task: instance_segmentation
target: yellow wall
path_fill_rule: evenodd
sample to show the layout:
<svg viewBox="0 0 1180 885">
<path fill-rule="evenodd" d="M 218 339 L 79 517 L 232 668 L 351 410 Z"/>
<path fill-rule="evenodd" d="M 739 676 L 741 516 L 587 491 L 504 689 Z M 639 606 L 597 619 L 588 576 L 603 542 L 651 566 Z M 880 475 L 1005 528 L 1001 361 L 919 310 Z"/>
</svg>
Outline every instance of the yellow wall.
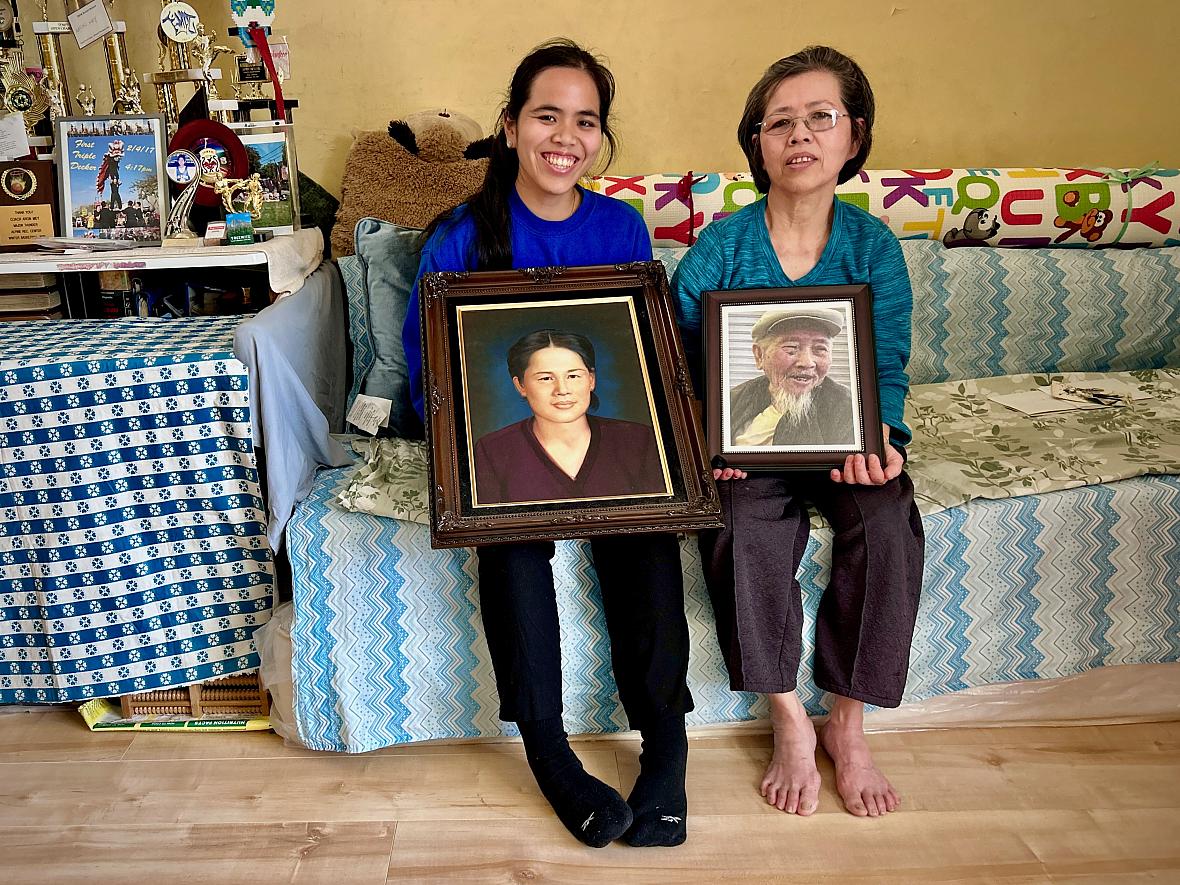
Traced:
<svg viewBox="0 0 1180 885">
<path fill-rule="evenodd" d="M 1063 0 L 964 2 L 960 0 L 822 0 L 682 0 L 670 3 L 606 0 L 593 3 L 477 2 L 449 0 L 279 0 L 274 30 L 292 43 L 293 78 L 286 91 L 301 102 L 296 114 L 300 166 L 306 173 L 337 193 L 353 128 L 382 129 L 390 118 L 437 106 L 455 107 L 489 128 L 516 61 L 534 45 L 554 35 L 568 35 L 606 56 L 618 81 L 617 124 L 624 144 L 615 171 L 741 170 L 745 163 L 732 135 L 747 91 L 769 63 L 810 42 L 826 42 L 854 56 L 863 65 L 877 93 L 879 112 L 870 167 L 889 168 L 1061 165 L 1180 165 L 1180 16 L 1174 0 L 1126 0 L 1121 4 Z M 225 0 L 189 0 L 223 36 L 229 22 Z M 116 0 L 123 17 L 149 18 L 159 6 L 155 0 Z M 150 44 L 137 55 L 155 58 Z M 150 32 L 141 25 L 135 31 L 141 40 Z"/>
</svg>

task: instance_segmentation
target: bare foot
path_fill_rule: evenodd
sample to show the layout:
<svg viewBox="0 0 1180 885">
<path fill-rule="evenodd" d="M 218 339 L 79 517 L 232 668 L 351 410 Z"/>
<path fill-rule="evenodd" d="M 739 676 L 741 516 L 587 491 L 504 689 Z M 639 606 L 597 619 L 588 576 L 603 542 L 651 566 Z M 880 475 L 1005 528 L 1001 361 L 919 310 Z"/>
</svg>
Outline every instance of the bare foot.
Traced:
<svg viewBox="0 0 1180 885">
<path fill-rule="evenodd" d="M 761 791 L 767 802 L 785 812 L 805 816 L 813 814 L 817 808 L 820 783 L 820 776 L 815 759 L 817 739 L 815 730 L 795 693 L 769 694 L 774 737 L 773 755 L 762 780 Z"/>
<path fill-rule="evenodd" d="M 875 764 L 863 732 L 863 704 L 840 697 L 828 722 L 820 731 L 820 742 L 835 764 L 837 790 L 849 812 L 854 815 L 875 817 L 896 810 L 900 805 L 900 800 L 890 783 Z M 856 710 L 852 711 L 841 711 L 842 702 L 856 705 Z"/>
</svg>

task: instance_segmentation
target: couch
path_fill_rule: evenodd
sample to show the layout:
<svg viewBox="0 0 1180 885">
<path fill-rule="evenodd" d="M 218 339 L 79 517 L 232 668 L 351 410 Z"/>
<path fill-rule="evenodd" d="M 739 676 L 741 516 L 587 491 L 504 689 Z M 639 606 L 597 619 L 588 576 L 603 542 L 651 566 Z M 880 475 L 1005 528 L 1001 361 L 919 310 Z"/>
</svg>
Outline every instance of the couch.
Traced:
<svg viewBox="0 0 1180 885">
<path fill-rule="evenodd" d="M 1180 211 L 1176 170 L 946 169 L 869 171 L 841 187 L 840 196 L 882 217 L 901 240 L 915 295 L 908 422 L 915 432 L 910 463 L 927 536 L 927 564 L 905 698 L 909 702 L 1002 682 L 1056 678 L 1114 664 L 1180 661 Z M 514 733 L 498 719 L 494 681 L 481 629 L 473 552 L 430 549 L 423 443 L 352 438 L 355 465 L 320 472 L 286 528 L 294 599 L 267 629 L 290 631 L 290 648 L 263 640 L 290 691 L 287 736 L 314 749 L 356 752 L 411 741 Z M 603 732 L 626 728 L 610 672 L 608 644 L 586 543 L 559 542 L 554 565 L 562 624 L 567 728 L 572 732 Z M 646 217 L 658 257 L 671 272 L 700 228 L 757 196 L 747 175 L 691 174 L 595 178 L 591 188 L 634 204 Z M 692 646 L 689 680 L 697 704 L 689 724 L 732 722 L 764 716 L 759 696 L 729 691 L 694 539 L 683 539 L 682 555 Z M 991 398 L 1047 389 L 1053 380 L 1121 385 L 1130 397 L 1126 406 L 1026 415 Z M 823 709 L 809 670 L 811 628 L 830 562 L 831 534 L 818 518 L 800 572 L 807 622 L 798 693 L 812 714 Z M 365 323 L 370 313 L 365 262 L 351 255 L 339 261 L 347 292 L 354 397 L 376 357 Z"/>
</svg>

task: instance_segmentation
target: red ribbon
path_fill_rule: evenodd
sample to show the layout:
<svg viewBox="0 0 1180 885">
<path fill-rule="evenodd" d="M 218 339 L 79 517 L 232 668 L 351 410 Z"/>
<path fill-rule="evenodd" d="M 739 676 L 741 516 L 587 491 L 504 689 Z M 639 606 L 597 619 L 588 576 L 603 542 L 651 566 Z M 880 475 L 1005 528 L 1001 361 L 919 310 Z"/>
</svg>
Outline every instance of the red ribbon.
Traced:
<svg viewBox="0 0 1180 885">
<path fill-rule="evenodd" d="M 286 122 L 285 113 L 285 107 L 281 84 L 266 37 L 265 28 L 259 27 L 256 22 L 252 22 L 247 30 L 251 39 L 259 49 L 264 64 L 270 75 L 274 87 L 276 106 L 276 117 L 279 122 Z"/>
<path fill-rule="evenodd" d="M 693 193 L 692 189 L 694 185 L 704 180 L 704 176 L 694 178 L 693 173 L 690 171 L 677 181 L 676 197 L 688 207 L 688 236 L 687 243 L 690 247 L 697 239 L 695 233 L 695 215 Z"/>
</svg>

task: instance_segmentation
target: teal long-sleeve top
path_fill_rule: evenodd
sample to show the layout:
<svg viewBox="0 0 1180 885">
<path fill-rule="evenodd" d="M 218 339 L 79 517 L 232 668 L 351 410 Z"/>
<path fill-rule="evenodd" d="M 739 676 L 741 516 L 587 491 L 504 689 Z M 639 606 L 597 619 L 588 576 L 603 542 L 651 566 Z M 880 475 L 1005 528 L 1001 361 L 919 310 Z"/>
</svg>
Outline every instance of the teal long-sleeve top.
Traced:
<svg viewBox="0 0 1180 885">
<path fill-rule="evenodd" d="M 796 281 L 786 276 L 772 245 L 766 220 L 766 199 L 761 199 L 706 227 L 679 265 L 671 283 L 677 297 L 678 322 L 690 366 L 699 371 L 701 351 L 701 298 L 704 291 L 804 286 L 866 284 L 871 286 L 873 297 L 873 320 L 881 418 L 891 429 L 890 440 L 905 446 L 912 436 L 903 419 L 904 400 L 910 386 L 906 368 L 909 356 L 911 335 L 912 289 L 898 239 L 878 218 L 836 197 L 831 235 L 816 266 Z"/>
</svg>

